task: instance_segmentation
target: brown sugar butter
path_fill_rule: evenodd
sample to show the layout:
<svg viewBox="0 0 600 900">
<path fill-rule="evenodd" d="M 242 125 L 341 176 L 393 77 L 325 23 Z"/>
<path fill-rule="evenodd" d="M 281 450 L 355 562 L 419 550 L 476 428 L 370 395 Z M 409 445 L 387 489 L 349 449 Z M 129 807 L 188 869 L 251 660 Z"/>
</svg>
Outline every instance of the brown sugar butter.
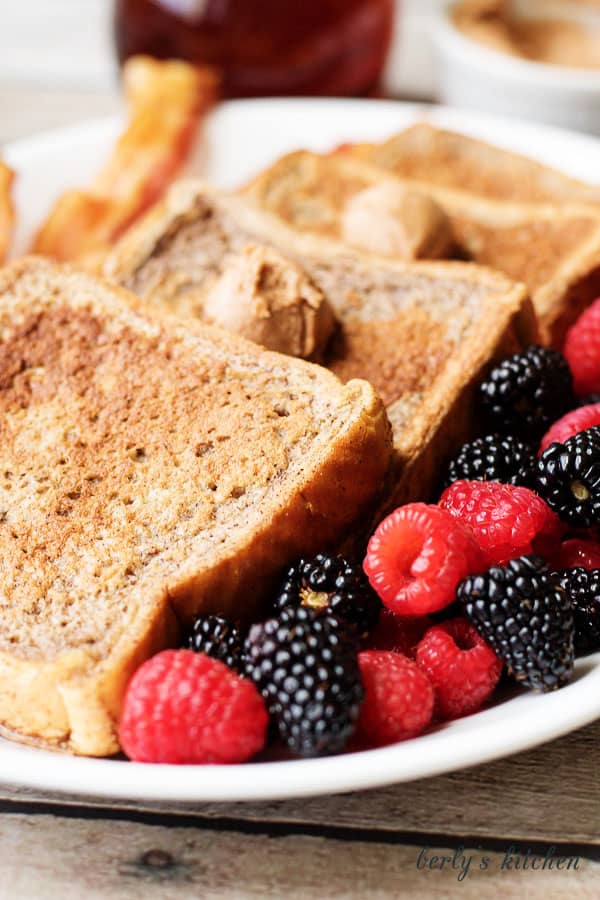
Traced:
<svg viewBox="0 0 600 900">
<path fill-rule="evenodd" d="M 452 16 L 455 26 L 466 36 L 491 49 L 530 61 L 581 69 L 600 69 L 600 16 L 596 16 L 598 23 L 593 25 L 590 17 L 589 23 L 569 18 L 534 16 L 528 17 L 515 15 L 510 3 L 505 0 L 464 0 L 453 9 Z"/>
</svg>

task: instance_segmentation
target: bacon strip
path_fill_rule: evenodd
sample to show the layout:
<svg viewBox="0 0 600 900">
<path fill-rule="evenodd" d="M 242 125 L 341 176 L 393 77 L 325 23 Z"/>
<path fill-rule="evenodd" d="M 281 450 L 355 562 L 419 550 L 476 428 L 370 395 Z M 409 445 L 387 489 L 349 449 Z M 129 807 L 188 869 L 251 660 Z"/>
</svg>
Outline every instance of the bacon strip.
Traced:
<svg viewBox="0 0 600 900">
<path fill-rule="evenodd" d="M 15 213 L 11 193 L 11 188 L 14 177 L 13 171 L 0 161 L 0 263 L 5 259 L 8 251 L 13 226 L 15 218 Z"/>
<path fill-rule="evenodd" d="M 218 98 L 218 77 L 213 69 L 196 67 L 180 61 L 158 61 L 146 56 L 132 57 L 124 67 L 124 85 L 129 108 L 129 124 L 117 143 L 109 159 L 89 190 L 71 190 L 61 196 L 33 242 L 32 251 L 61 260 L 76 260 L 107 248 L 137 219 L 159 199 L 183 166 L 193 146 L 198 126 Z"/>
</svg>

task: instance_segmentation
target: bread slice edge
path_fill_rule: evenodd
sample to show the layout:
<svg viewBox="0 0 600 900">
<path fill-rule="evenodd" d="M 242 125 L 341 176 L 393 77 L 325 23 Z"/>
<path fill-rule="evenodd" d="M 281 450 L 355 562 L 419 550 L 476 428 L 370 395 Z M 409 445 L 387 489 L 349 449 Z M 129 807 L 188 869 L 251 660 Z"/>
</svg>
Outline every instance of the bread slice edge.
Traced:
<svg viewBox="0 0 600 900">
<path fill-rule="evenodd" d="M 322 378 L 338 385 L 339 395 L 334 447 L 307 465 L 304 479 L 290 497 L 236 553 L 220 559 L 216 565 L 203 568 L 200 558 L 193 558 L 153 591 L 152 597 L 133 598 L 130 621 L 107 656 L 99 662 L 79 647 L 47 660 L 28 660 L 0 651 L 0 724 L 5 734 L 39 745 L 91 756 L 105 756 L 118 752 L 118 723 L 125 687 L 136 668 L 146 659 L 163 648 L 177 646 L 182 624 L 198 613 L 219 610 L 228 614 L 238 610 L 243 599 L 249 616 L 254 615 L 279 572 L 294 557 L 337 543 L 355 521 L 369 512 L 387 473 L 391 455 L 391 428 L 381 400 L 368 382 L 354 380 L 344 386 L 325 369 Z M 189 327 L 169 315 L 154 312 L 126 291 L 68 267 L 58 267 L 43 259 L 25 258 L 0 271 L 0 292 L 18 289 L 19 279 L 33 272 L 53 287 L 53 273 L 66 271 L 71 279 L 82 279 L 87 290 L 98 286 L 133 316 L 178 329 Z M 248 343 L 223 332 L 223 346 L 244 347 Z M 310 364 L 282 356 L 285 365 L 314 368 Z M 189 324 L 191 334 L 207 327 Z"/>
</svg>

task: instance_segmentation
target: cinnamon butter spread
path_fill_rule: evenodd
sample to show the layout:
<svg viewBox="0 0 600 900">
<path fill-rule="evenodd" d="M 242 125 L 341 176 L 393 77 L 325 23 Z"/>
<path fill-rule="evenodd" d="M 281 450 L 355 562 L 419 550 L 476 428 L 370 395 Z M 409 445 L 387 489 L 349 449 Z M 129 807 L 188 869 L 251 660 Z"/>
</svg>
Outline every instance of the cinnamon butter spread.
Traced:
<svg viewBox="0 0 600 900">
<path fill-rule="evenodd" d="M 319 360 L 334 329 L 335 319 L 332 309 L 322 294 L 301 269 L 272 249 L 265 246 L 249 243 L 240 251 L 226 257 L 222 273 L 209 291 L 204 301 L 203 318 L 251 340 L 269 349 L 290 355 L 313 360 Z"/>
<path fill-rule="evenodd" d="M 391 182 L 372 185 L 352 195 L 346 203 L 341 218 L 341 235 L 346 242 L 360 249 L 382 255 L 387 255 L 406 260 L 446 258 L 450 253 L 454 242 L 450 222 L 444 210 L 429 196 Z"/>
<path fill-rule="evenodd" d="M 452 13 L 454 24 L 466 36 L 492 49 L 531 61 L 576 68 L 593 69 L 600 68 L 600 26 L 596 27 L 565 18 L 523 17 L 515 15 L 511 10 L 511 4 L 503 0 L 465 0 L 455 7 Z"/>
</svg>

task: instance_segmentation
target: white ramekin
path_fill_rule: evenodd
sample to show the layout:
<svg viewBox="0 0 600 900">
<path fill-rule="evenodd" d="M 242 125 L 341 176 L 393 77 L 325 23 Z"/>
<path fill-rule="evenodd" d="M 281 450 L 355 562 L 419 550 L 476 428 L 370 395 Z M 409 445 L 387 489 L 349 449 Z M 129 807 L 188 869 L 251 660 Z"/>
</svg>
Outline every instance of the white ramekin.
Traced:
<svg viewBox="0 0 600 900">
<path fill-rule="evenodd" d="M 582 70 L 523 60 L 488 48 L 465 36 L 453 24 L 449 15 L 450 4 L 435 17 L 434 40 L 438 61 L 437 81 L 439 98 L 444 102 L 455 106 L 538 121 L 600 135 L 600 71 Z"/>
</svg>

